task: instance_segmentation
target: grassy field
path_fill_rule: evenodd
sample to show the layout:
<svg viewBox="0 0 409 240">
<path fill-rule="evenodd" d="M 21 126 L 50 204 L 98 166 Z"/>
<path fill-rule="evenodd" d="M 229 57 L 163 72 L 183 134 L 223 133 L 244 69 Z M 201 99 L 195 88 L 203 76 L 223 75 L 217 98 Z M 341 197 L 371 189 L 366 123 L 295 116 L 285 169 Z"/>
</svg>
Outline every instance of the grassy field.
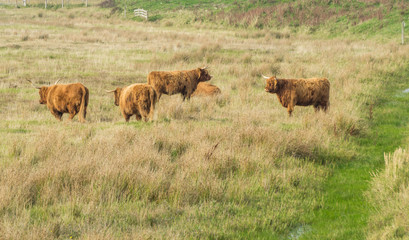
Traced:
<svg viewBox="0 0 409 240">
<path fill-rule="evenodd" d="M 200 21 L 183 25 L 179 17 L 145 22 L 133 21 L 96 7 L 46 10 L 38 8 L 14 8 L 4 7 L 0 9 L 0 183 L 0 237 L 6 239 L 80 238 L 85 239 L 161 238 L 170 239 L 200 238 L 213 239 L 251 238 L 296 239 L 305 231 L 304 236 L 319 239 L 360 239 L 367 234 L 366 224 L 371 212 L 363 206 L 371 172 L 382 166 L 379 155 L 384 151 L 393 151 L 397 146 L 388 143 L 404 138 L 386 129 L 384 139 L 392 139 L 372 150 L 379 123 L 384 119 L 377 109 L 390 113 L 383 103 L 393 100 L 394 88 L 405 86 L 389 84 L 409 76 L 403 71 L 407 67 L 409 47 L 398 45 L 399 35 L 384 37 L 386 33 L 365 40 L 352 37 L 330 37 L 285 27 L 270 29 L 228 27 Z M 111 95 L 103 91 L 137 82 L 146 82 L 146 75 L 151 71 L 192 69 L 209 65 L 213 83 L 221 88 L 222 95 L 212 98 L 192 98 L 190 102 L 182 102 L 181 96 L 163 96 L 157 106 L 154 122 L 145 123 L 133 121 L 125 123 Z M 264 92 L 264 81 L 260 74 L 284 77 L 328 77 L 331 83 L 331 105 L 329 113 L 315 113 L 312 107 L 296 107 L 291 119 L 275 96 Z M 30 86 L 26 78 L 39 85 L 47 85 L 60 78 L 62 83 L 81 82 L 90 89 L 87 124 L 79 124 L 78 120 L 57 122 L 44 105 L 40 105 L 38 92 Z M 337 218 L 336 214 L 342 204 L 350 205 L 346 212 L 358 209 L 366 213 L 358 221 L 353 217 Z M 344 198 L 353 200 L 340 204 L 339 192 L 334 192 L 346 177 L 345 192 L 356 183 L 356 190 Z M 339 231 L 333 231 L 324 224 L 330 220 Z M 387 87 L 389 95 L 382 94 Z"/>
</svg>

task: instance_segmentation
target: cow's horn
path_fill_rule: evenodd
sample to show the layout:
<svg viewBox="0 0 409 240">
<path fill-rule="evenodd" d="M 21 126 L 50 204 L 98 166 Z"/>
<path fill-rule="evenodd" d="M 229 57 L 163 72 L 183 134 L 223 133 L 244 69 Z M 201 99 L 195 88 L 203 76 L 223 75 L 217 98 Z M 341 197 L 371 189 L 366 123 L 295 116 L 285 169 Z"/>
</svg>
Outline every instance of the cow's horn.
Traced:
<svg viewBox="0 0 409 240">
<path fill-rule="evenodd" d="M 264 75 L 263 76 L 262 74 L 263 78 L 268 79 L 271 77 L 268 77 Z"/>
<path fill-rule="evenodd" d="M 62 79 L 58 79 L 54 84 L 55 85 Z"/>
<path fill-rule="evenodd" d="M 112 90 L 108 91 L 110 90 L 104 90 L 108 93 L 115 92 L 117 90 Z"/>
<path fill-rule="evenodd" d="M 202 68 L 200 68 L 204 70 L 208 68 L 208 66 Z"/>
<path fill-rule="evenodd" d="M 30 81 L 30 83 L 34 88 L 39 89 L 42 87 L 38 87 L 33 84 L 31 80 L 26 79 L 29 83 Z"/>
</svg>

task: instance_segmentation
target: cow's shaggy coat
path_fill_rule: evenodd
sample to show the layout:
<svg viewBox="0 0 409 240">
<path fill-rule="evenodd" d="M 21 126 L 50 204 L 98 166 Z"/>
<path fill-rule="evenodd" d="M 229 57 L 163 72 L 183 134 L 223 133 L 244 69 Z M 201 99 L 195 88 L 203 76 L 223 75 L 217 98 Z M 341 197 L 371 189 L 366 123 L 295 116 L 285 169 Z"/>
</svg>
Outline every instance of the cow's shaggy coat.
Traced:
<svg viewBox="0 0 409 240">
<path fill-rule="evenodd" d="M 153 87 L 147 84 L 133 84 L 123 88 L 119 88 L 110 92 L 114 92 L 115 100 L 115 105 L 120 107 L 121 112 L 126 121 L 128 122 L 131 116 L 135 115 L 137 120 L 141 120 L 143 118 L 144 121 L 153 120 L 153 117 L 155 105 L 158 100 L 158 96 L 156 92 Z"/>
<path fill-rule="evenodd" d="M 195 96 L 213 96 L 217 95 L 221 93 L 221 90 L 216 86 L 206 82 L 200 82 L 192 95 L 192 97 Z"/>
<path fill-rule="evenodd" d="M 55 118 L 61 121 L 63 113 L 69 113 L 69 120 L 72 120 L 75 115 L 79 113 L 79 122 L 85 122 L 86 114 L 86 110 L 88 105 L 89 93 L 88 89 L 81 83 L 74 83 L 72 84 L 60 84 L 46 87 L 48 86 L 39 87 L 40 100 L 40 104 L 46 104 L 51 113 L 55 116 Z"/>
<path fill-rule="evenodd" d="M 203 82 L 208 81 L 213 77 L 209 75 L 207 70 L 203 68 L 197 68 L 197 69 L 181 71 L 154 71 L 149 73 L 147 77 L 147 83 L 154 87 L 158 94 L 159 100 L 162 94 L 171 95 L 181 93 L 184 101 L 186 98 L 189 100 L 191 96 L 196 89 L 199 82 Z"/>
<path fill-rule="evenodd" d="M 265 91 L 271 93 L 276 93 L 279 101 L 283 107 L 287 108 L 289 116 L 291 116 L 295 105 L 302 106 L 306 106 L 313 105 L 316 111 L 323 109 L 325 112 L 328 108 L 329 104 L 330 82 L 325 78 L 296 79 L 278 79 L 275 77 L 271 77 L 267 79 Z"/>
</svg>

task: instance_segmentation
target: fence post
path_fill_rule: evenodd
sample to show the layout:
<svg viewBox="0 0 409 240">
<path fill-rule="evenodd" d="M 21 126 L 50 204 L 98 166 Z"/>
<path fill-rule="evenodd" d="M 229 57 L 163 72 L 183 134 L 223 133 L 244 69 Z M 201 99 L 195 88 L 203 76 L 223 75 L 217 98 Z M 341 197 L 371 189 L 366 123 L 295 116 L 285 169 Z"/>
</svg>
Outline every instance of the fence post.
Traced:
<svg viewBox="0 0 409 240">
<path fill-rule="evenodd" d="M 45 0 L 45 10 L 47 7 L 47 0 Z"/>
<path fill-rule="evenodd" d="M 26 0 L 23 0 L 23 6 L 26 7 Z"/>
<path fill-rule="evenodd" d="M 404 31 L 405 23 L 406 22 L 402 21 L 402 40 L 401 38 L 402 42 L 402 46 L 404 43 Z"/>
<path fill-rule="evenodd" d="M 64 0 L 62 0 L 62 9 L 64 6 Z"/>
</svg>

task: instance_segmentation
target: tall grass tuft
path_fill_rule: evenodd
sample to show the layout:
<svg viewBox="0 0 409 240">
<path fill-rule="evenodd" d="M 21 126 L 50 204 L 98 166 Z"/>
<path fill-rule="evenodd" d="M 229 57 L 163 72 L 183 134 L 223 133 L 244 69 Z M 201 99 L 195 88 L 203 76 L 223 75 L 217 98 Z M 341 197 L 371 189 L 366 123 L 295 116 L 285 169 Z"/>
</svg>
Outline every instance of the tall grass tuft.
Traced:
<svg viewBox="0 0 409 240">
<path fill-rule="evenodd" d="M 409 154 L 406 150 L 399 148 L 392 154 L 385 154 L 385 168 L 382 172 L 374 173 L 374 177 L 371 184 L 371 189 L 367 195 L 371 203 L 374 207 L 374 213 L 369 222 L 367 239 L 404 239 L 409 237 L 409 228 L 407 224 L 407 220 L 409 217 L 409 183 L 408 179 L 409 173 Z"/>
</svg>

